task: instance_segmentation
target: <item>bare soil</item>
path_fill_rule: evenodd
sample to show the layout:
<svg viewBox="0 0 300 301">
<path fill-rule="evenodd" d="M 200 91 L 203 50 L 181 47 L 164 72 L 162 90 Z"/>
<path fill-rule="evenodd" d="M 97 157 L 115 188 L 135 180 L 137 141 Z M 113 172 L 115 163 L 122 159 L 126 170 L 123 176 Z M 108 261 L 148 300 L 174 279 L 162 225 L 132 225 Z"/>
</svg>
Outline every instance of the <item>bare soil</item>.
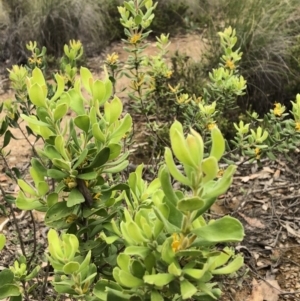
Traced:
<svg viewBox="0 0 300 301">
<path fill-rule="evenodd" d="M 221 300 L 252 301 L 300 300 L 300 178 L 298 170 L 300 158 L 299 153 L 293 154 L 294 161 L 290 162 L 283 158 L 279 158 L 273 162 L 266 160 L 259 164 L 239 164 L 231 189 L 217 201 L 210 213 L 213 218 L 229 214 L 237 218 L 244 224 L 246 235 L 243 241 L 235 247 L 236 251 L 244 254 L 245 262 L 245 267 L 236 274 L 220 279 L 224 293 Z M 43 255 L 47 229 L 42 225 L 43 216 L 37 213 L 31 215 L 25 214 L 14 208 L 14 212 L 18 221 L 27 251 L 32 249 L 33 245 L 32 226 L 36 226 L 37 236 L 37 254 Z M 23 136 L 20 130 L 25 131 L 25 124 L 21 123 L 20 129 L 13 129 L 12 133 L 17 139 L 12 141 L 7 148 L 10 153 L 7 163 L 10 167 L 16 166 L 27 176 L 28 164 L 32 155 L 31 147 Z M 16 253 L 21 251 L 17 241 L 17 236 L 11 214 L 5 216 L 0 212 L 0 232 L 5 233 L 8 239 L 7 247 L 2 253 L 0 260 L 0 271 L 12 261 Z M 198 61 L 206 47 L 200 35 L 188 35 L 174 38 L 170 50 L 170 56 L 177 50 Z M 6 193 L 14 195 L 18 192 L 18 186 L 5 175 L 7 168 L 5 162 L 0 161 L 0 183 Z M 96 76 L 102 77 L 101 62 L 105 56 L 88 59 L 88 65 Z M 127 55 L 123 50 L 121 44 L 113 44 L 107 53 L 118 52 L 120 61 L 125 61 Z M 13 93 L 8 86 L 0 96 L 0 101 L 13 97 Z M 117 87 L 117 91 L 121 91 L 128 86 L 128 79 L 122 78 Z M 148 133 L 144 126 L 144 130 L 139 131 L 140 136 L 136 138 L 137 142 Z M 0 89 L 6 81 L 7 73 L 3 73 L 0 83 Z M 153 44 L 147 51 L 150 56 L 156 52 L 155 48 Z M 34 137 L 28 137 L 29 143 L 34 144 Z M 137 122 L 134 127 L 143 128 L 141 123 Z M 4 200 L 0 198 L 0 204 L 4 205 Z M 120 98 L 125 95 L 126 91 L 120 94 Z M 143 157 L 138 159 L 143 162 Z M 144 164 L 148 163 L 145 158 Z"/>
</svg>

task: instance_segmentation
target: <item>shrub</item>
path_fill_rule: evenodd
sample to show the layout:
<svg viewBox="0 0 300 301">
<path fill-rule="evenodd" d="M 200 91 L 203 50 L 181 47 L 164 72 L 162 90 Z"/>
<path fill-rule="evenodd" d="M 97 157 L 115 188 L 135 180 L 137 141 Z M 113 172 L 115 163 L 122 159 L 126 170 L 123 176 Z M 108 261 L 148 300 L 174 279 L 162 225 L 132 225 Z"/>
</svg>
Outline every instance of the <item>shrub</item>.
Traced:
<svg viewBox="0 0 300 301">
<path fill-rule="evenodd" d="M 251 112 L 252 124 L 234 124 L 237 131 L 235 142 L 236 148 L 225 154 L 226 143 L 216 121 L 220 113 L 217 109 L 233 105 L 237 95 L 242 94 L 247 84 L 236 68 L 241 58 L 241 52 L 233 49 L 237 41 L 235 30 L 230 27 L 219 33 L 224 52 L 218 68 L 211 71 L 209 82 L 201 98 L 194 97 L 193 107 L 198 110 L 201 135 L 191 127 L 187 128 L 177 120 L 171 122 L 169 133 L 169 146 L 164 149 L 163 161 L 156 177 L 151 181 L 144 181 L 142 177 L 144 165 L 140 165 L 130 174 L 126 173 L 129 152 L 126 146 L 134 122 L 128 113 L 123 113 L 123 103 L 113 92 L 118 70 L 116 54 L 108 55 L 106 64 L 110 67 L 111 80 L 105 66 L 105 79 L 95 79 L 89 69 L 77 66 L 83 51 L 80 41 L 72 41 L 64 47 L 64 55 L 59 73 L 54 74 L 54 85 L 47 82 L 44 75 L 46 48 L 38 49 L 36 42 L 30 42 L 27 47 L 31 54 L 26 67 L 15 66 L 9 71 L 16 98 L 2 103 L 0 109 L 6 113 L 1 123 L 0 134 L 4 137 L 0 154 L 9 169 L 9 175 L 18 183 L 20 190 L 16 198 L 7 195 L 0 184 L 0 189 L 12 213 L 14 204 L 21 210 L 35 210 L 45 212 L 44 224 L 49 227 L 47 259 L 52 266 L 54 276 L 51 282 L 56 294 L 80 300 L 188 300 L 211 300 L 219 298 L 221 291 L 213 281 L 215 275 L 233 274 L 243 265 L 243 257 L 227 244 L 241 241 L 244 235 L 243 226 L 237 219 L 227 216 L 212 220 L 206 214 L 215 201 L 230 188 L 236 166 L 230 163 L 224 171 L 219 169 L 219 161 L 232 159 L 231 155 L 240 152 L 250 160 L 258 160 L 264 155 L 272 156 L 273 151 L 281 152 L 299 145 L 300 121 L 300 95 L 292 105 L 293 120 L 287 117 L 284 106 L 278 103 L 261 121 L 255 112 Z M 127 38 L 126 45 L 129 54 L 128 63 L 124 71 L 133 81 L 128 96 L 147 117 L 148 111 L 144 107 L 155 93 L 158 81 L 168 77 L 170 71 L 163 57 L 169 41 L 167 35 L 162 35 L 157 39 L 158 55 L 146 59 L 142 53 L 155 7 L 151 0 L 133 2 L 128 0 L 119 10 Z M 23 255 L 16 258 L 14 264 L 0 272 L 0 300 L 9 297 L 13 300 L 29 299 L 45 289 L 48 274 L 43 275 L 44 283 L 34 281 L 42 271 L 34 260 L 36 249 L 29 256 L 22 242 L 20 229 L 15 225 L 20 237 L 20 242 Z M 25 180 L 17 169 L 8 167 L 5 149 L 13 137 L 8 127 L 19 127 L 20 118 L 27 123 L 28 133 L 43 141 L 41 148 L 33 147 L 34 153 L 29 170 L 32 181 Z M 191 96 L 169 86 L 175 100 L 183 105 L 182 110 Z M 5 237 L 0 234 L 0 252 L 5 244 Z M 182 114 L 183 121 L 190 122 L 189 116 Z M 161 87 L 165 87 L 168 83 L 162 80 Z M 162 97 L 171 96 L 163 91 Z"/>
<path fill-rule="evenodd" d="M 289 101 L 292 96 L 291 91 L 295 93 L 296 88 L 299 84 L 292 60 L 290 49 L 296 43 L 296 36 L 299 35 L 299 5 L 298 1 L 294 0 L 284 2 L 279 0 L 274 0 L 264 1 L 260 0 L 242 1 L 233 0 L 227 1 L 220 0 L 215 2 L 211 7 L 210 15 L 217 15 L 208 29 L 209 41 L 214 41 L 215 32 L 221 30 L 229 25 L 236 29 L 240 49 L 243 54 L 243 59 L 240 65 L 240 72 L 244 76 L 248 83 L 247 96 L 240 98 L 239 104 L 242 109 L 251 107 L 259 113 L 266 113 L 273 105 L 275 101 L 283 102 L 290 107 Z M 211 51 L 214 55 L 219 51 L 219 47 L 218 43 L 213 43 Z"/>
<path fill-rule="evenodd" d="M 171 148 L 165 150 L 165 164 L 161 167 L 157 178 L 149 183 L 142 180 L 143 165 L 139 166 L 124 180 L 119 175 L 128 165 L 128 152 L 124 152 L 122 146 L 132 125 L 130 114 L 122 114 L 122 103 L 117 96 L 112 96 L 113 86 L 107 75 L 104 80 L 95 79 L 87 68 L 80 67 L 80 79 L 72 76 L 77 71 L 76 62 L 82 54 L 82 44 L 74 41 L 64 47 L 65 56 L 61 73 L 54 75 L 55 81 L 54 85 L 47 83 L 40 67 L 44 67 L 45 48 L 38 50 L 35 43 L 30 43 L 26 46 L 31 52 L 28 68 L 15 66 L 9 72 L 16 94 L 16 101 L 7 101 L 2 107 L 8 113 L 2 121 L 1 134 L 5 136 L 1 156 L 7 158 L 4 149 L 13 138 L 8 126 L 18 126 L 19 117 L 26 121 L 30 133 L 43 141 L 43 146 L 36 150 L 29 170 L 33 183 L 15 176 L 11 168 L 11 175 L 18 183 L 20 190 L 15 200 L 9 200 L 22 210 L 35 210 L 46 212 L 45 223 L 50 229 L 48 233 L 49 250 L 47 257 L 54 270 L 53 287 L 58 294 L 67 294 L 76 299 L 97 300 L 142 300 L 183 298 L 218 298 L 221 292 L 211 280 L 214 275 L 233 273 L 243 265 L 243 258 L 228 246 L 222 251 L 216 248 L 216 244 L 240 241 L 243 237 L 243 227 L 239 221 L 229 216 L 207 221 L 205 214 L 218 197 L 229 188 L 236 166 L 230 165 L 222 176 L 218 176 L 218 162 L 225 151 L 225 142 L 218 128 L 211 129 L 211 144 L 209 156 L 204 156 L 204 143 L 201 136 L 193 130 L 186 136 L 179 121 L 174 122 L 170 129 Z M 32 262 L 33 255 L 28 256 L 24 248 L 23 256 L 17 257 L 13 266 L 0 272 L 0 299 L 12 296 L 12 300 L 26 298 L 35 293 L 35 286 L 31 286 L 41 269 Z M 137 10 L 139 17 L 129 18 L 129 22 L 138 22 L 144 16 L 147 23 L 154 8 L 151 1 L 146 1 L 144 14 Z M 177 190 L 172 187 L 172 177 L 187 189 Z M 128 2 L 119 11 L 127 16 L 126 9 L 134 10 L 132 3 Z M 5 242 L 5 237 L 0 235 L 0 250 Z M 184 169 L 177 167 L 174 160 L 178 161 Z M 83 96 L 81 86 L 88 93 Z M 71 117 L 67 119 L 67 113 L 71 111 Z M 166 42 L 162 36 L 161 43 Z"/>
</svg>

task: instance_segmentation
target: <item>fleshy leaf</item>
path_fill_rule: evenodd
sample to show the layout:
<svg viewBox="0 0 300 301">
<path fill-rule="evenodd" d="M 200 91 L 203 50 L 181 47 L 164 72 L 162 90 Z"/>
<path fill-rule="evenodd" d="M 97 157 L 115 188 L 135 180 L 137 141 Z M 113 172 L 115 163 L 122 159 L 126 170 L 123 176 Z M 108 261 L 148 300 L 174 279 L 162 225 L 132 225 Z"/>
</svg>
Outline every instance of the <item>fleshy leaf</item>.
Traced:
<svg viewBox="0 0 300 301">
<path fill-rule="evenodd" d="M 160 287 L 166 285 L 171 282 L 174 278 L 174 275 L 172 275 L 168 273 L 160 273 L 162 274 L 146 275 L 143 278 L 145 283 L 147 283 L 151 285 L 159 286 Z"/>
<path fill-rule="evenodd" d="M 203 241 L 204 242 L 214 243 L 231 242 L 238 242 L 242 240 L 244 236 L 244 230 L 242 224 L 236 219 L 229 216 L 225 216 L 215 221 L 214 221 L 207 225 L 193 230 L 192 232 L 199 236 L 195 243 Z"/>
<path fill-rule="evenodd" d="M 81 192 L 76 188 L 75 188 L 71 190 L 67 199 L 67 205 L 68 207 L 72 207 L 78 204 L 85 202 L 85 199 Z"/>
</svg>

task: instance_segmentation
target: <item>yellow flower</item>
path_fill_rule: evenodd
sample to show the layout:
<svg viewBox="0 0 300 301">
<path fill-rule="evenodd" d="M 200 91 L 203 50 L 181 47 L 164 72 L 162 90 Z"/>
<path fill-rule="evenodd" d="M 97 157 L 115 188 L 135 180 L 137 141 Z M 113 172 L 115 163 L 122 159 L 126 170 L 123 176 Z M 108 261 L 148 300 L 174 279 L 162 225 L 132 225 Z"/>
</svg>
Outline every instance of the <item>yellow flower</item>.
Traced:
<svg viewBox="0 0 300 301">
<path fill-rule="evenodd" d="M 194 95 L 193 99 L 196 104 L 197 104 L 201 103 L 203 99 L 201 98 L 203 97 L 197 97 Z"/>
<path fill-rule="evenodd" d="M 130 88 L 136 91 L 138 91 L 139 88 L 137 82 L 134 80 L 132 80 L 130 84 Z"/>
<path fill-rule="evenodd" d="M 213 123 L 209 123 L 207 126 L 208 130 L 212 130 L 212 129 L 217 127 L 216 123 L 214 121 Z"/>
<path fill-rule="evenodd" d="M 274 104 L 275 108 L 273 110 L 274 115 L 276 116 L 280 116 L 284 113 L 285 109 L 285 106 L 283 106 L 279 103 L 276 103 Z"/>
<path fill-rule="evenodd" d="M 98 200 L 101 195 L 101 193 L 99 192 L 97 193 L 93 196 L 94 201 L 95 200 Z"/>
<path fill-rule="evenodd" d="M 180 232 L 180 236 L 176 233 L 175 233 L 171 236 L 173 237 L 173 241 L 171 245 L 173 251 L 175 252 L 179 251 L 182 247 L 183 239 L 184 241 L 184 237 Z"/>
<path fill-rule="evenodd" d="M 218 173 L 217 174 L 217 178 L 218 178 L 222 177 L 224 173 L 224 169 L 219 169 Z"/>
<path fill-rule="evenodd" d="M 191 99 L 188 94 L 183 93 L 181 93 L 178 98 L 176 94 L 176 99 L 179 104 L 185 104 L 189 102 L 190 102 Z"/>
<path fill-rule="evenodd" d="M 116 63 L 117 63 L 119 57 L 118 54 L 117 55 L 114 51 L 111 55 L 109 53 L 106 58 L 107 63 L 112 65 Z"/>
<path fill-rule="evenodd" d="M 64 183 L 68 186 L 69 189 L 73 188 L 77 186 L 77 183 L 75 179 L 70 177 L 64 179 Z"/>
<path fill-rule="evenodd" d="M 173 241 L 171 245 L 173 252 L 177 252 L 178 251 L 183 250 L 189 247 L 197 237 L 198 236 L 193 235 L 189 238 L 185 236 L 181 233 L 179 235 L 176 233 L 175 233 L 171 236 L 173 237 Z"/>
<path fill-rule="evenodd" d="M 173 73 L 173 71 L 167 71 L 165 74 L 166 79 L 167 78 L 171 78 L 171 77 Z"/>
<path fill-rule="evenodd" d="M 233 61 L 229 59 L 227 59 L 225 65 L 227 67 L 231 70 L 235 69 L 235 65 Z"/>
<path fill-rule="evenodd" d="M 176 87 L 172 87 L 169 83 L 168 86 L 171 91 L 171 92 L 176 93 L 178 92 L 180 85 L 179 83 Z"/>
<path fill-rule="evenodd" d="M 69 224 L 75 221 L 78 217 L 77 215 L 73 214 L 69 215 L 66 219 L 66 222 Z"/>
<path fill-rule="evenodd" d="M 73 39 L 72 41 L 71 39 L 69 43 L 71 48 L 78 51 L 82 46 L 82 44 L 78 39 L 77 41 Z"/>
<path fill-rule="evenodd" d="M 31 57 L 28 59 L 28 60 L 30 64 L 32 64 L 41 65 L 42 63 L 42 59 L 40 58 L 38 58 L 35 56 Z"/>
<path fill-rule="evenodd" d="M 296 122 L 295 126 L 295 130 L 298 131 L 300 131 L 300 122 L 298 122 L 300 121 Z"/>
<path fill-rule="evenodd" d="M 135 44 L 139 42 L 141 38 L 141 34 L 140 33 L 136 33 L 132 35 L 129 39 L 129 41 L 131 44 Z"/>
<path fill-rule="evenodd" d="M 257 161 L 259 158 L 260 160 L 261 149 L 257 148 L 255 148 L 255 153 Z"/>
</svg>

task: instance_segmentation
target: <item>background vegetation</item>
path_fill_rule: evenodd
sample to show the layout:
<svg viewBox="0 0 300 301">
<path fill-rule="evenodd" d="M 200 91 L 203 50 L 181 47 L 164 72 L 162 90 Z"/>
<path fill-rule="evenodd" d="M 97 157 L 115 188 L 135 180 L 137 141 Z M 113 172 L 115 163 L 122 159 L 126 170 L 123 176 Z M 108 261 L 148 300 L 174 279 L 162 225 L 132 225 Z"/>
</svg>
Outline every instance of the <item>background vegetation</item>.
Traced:
<svg viewBox="0 0 300 301">
<path fill-rule="evenodd" d="M 243 59 L 240 66 L 240 72 L 248 82 L 247 94 L 239 98 L 238 103 L 242 112 L 250 107 L 262 114 L 266 112 L 273 106 L 274 102 L 282 102 L 290 108 L 290 101 L 297 92 L 299 84 L 299 72 L 300 50 L 298 37 L 300 33 L 299 14 L 299 2 L 295 0 L 253 0 L 247 1 L 229 0 L 192 0 L 184 1 L 166 0 L 158 2 L 155 19 L 151 27 L 154 36 L 162 33 L 168 33 L 172 36 L 192 30 L 202 34 L 210 49 L 205 58 L 201 57 L 196 62 L 183 59 L 184 48 L 173 60 L 174 74 L 174 83 L 180 80 L 186 92 L 198 94 L 201 90 L 210 70 L 218 64 L 218 58 L 221 51 L 217 32 L 230 25 L 237 30 L 238 45 L 243 53 Z M 34 40 L 47 48 L 47 53 L 57 57 L 61 56 L 63 47 L 71 39 L 80 39 L 85 47 L 86 56 L 99 55 L 111 42 L 124 37 L 123 29 L 119 21 L 119 14 L 116 7 L 121 4 L 123 0 L 88 0 L 84 1 L 74 0 L 23 0 L 0 0 L 0 61 L 4 62 L 9 60 L 9 64 L 25 62 L 27 57 L 25 50 L 25 44 L 30 40 Z"/>
</svg>

